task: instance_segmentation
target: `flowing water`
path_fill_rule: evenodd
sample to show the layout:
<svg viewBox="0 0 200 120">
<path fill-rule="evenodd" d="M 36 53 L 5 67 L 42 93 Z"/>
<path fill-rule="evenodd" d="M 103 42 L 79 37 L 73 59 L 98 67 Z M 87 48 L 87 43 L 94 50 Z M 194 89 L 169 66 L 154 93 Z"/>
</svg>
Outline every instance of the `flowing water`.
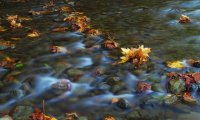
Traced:
<svg viewBox="0 0 200 120">
<path fill-rule="evenodd" d="M 84 0 L 76 1 L 74 6 L 71 2 L 58 0 L 52 9 L 56 9 L 60 6 L 73 6 L 75 11 L 82 12 L 91 19 L 91 23 L 94 28 L 100 30 L 105 36 L 108 35 L 112 37 L 119 43 L 121 47 L 136 47 L 143 45 L 152 49 L 150 56 L 151 61 L 146 66 L 136 69 L 129 64 L 115 65 L 111 64 L 119 60 L 119 53 L 98 48 L 87 48 L 86 45 L 91 44 L 96 47 L 100 44 L 104 37 L 89 38 L 82 33 L 68 31 L 59 33 L 52 33 L 51 29 L 61 26 L 65 26 L 68 24 L 61 21 L 69 13 L 52 12 L 48 14 L 32 16 L 27 13 L 31 10 L 40 10 L 46 1 L 35 0 L 26 2 L 16 2 L 12 0 L 0 1 L 0 25 L 8 28 L 9 30 L 5 32 L 0 32 L 0 40 L 12 41 L 17 46 L 13 49 L 1 50 L 1 58 L 9 56 L 24 64 L 23 68 L 11 70 L 1 68 L 0 109 L 3 112 L 16 106 L 23 105 L 42 108 L 42 101 L 45 100 L 45 112 L 62 120 L 66 112 L 77 112 L 78 115 L 85 116 L 90 120 L 98 120 L 107 115 L 113 115 L 118 120 L 148 119 L 157 120 L 163 120 L 186 119 L 196 120 L 200 118 L 198 114 L 200 109 L 198 104 L 193 105 L 184 103 L 180 100 L 173 104 L 167 104 L 166 100 L 162 99 L 168 95 L 165 87 L 166 81 L 166 72 L 175 71 L 165 67 L 164 62 L 172 60 L 200 59 L 200 39 L 199 35 L 200 31 L 200 16 L 199 12 L 200 8 L 200 0 L 181 0 L 177 1 L 171 0 L 155 0 L 151 1 L 147 0 Z M 9 29 L 9 26 L 5 19 L 7 15 L 16 15 L 32 17 L 31 21 L 22 22 L 25 28 L 15 30 Z M 143 94 L 137 92 L 135 87 L 138 80 L 148 81 L 161 87 L 156 91 L 149 91 Z M 67 49 L 67 53 L 52 54 L 48 49 L 53 45 L 63 46 Z M 27 32 L 30 28 L 40 31 L 41 36 L 37 38 L 30 38 L 26 37 Z M 178 20 L 181 14 L 189 15 L 192 21 L 190 24 L 179 24 Z M 112 98 L 125 100 L 120 105 L 111 104 Z M 188 68 L 176 71 L 180 72 L 195 71 L 200 71 L 200 70 L 195 68 Z M 101 71 L 102 75 L 96 75 L 97 70 Z M 14 40 L 10 38 L 20 38 L 20 40 Z M 14 77 L 11 81 L 8 80 L 9 77 Z M 118 57 L 111 55 L 116 53 Z"/>
</svg>

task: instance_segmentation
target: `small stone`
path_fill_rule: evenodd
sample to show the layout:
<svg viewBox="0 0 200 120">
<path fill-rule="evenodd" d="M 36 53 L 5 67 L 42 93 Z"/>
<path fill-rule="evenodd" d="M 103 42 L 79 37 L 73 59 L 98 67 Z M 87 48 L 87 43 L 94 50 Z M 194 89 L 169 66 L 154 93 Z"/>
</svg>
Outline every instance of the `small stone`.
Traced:
<svg viewBox="0 0 200 120">
<path fill-rule="evenodd" d="M 126 109 L 130 108 L 130 106 L 127 100 L 125 99 L 119 99 L 117 103 L 117 106 L 122 109 Z"/>
</svg>

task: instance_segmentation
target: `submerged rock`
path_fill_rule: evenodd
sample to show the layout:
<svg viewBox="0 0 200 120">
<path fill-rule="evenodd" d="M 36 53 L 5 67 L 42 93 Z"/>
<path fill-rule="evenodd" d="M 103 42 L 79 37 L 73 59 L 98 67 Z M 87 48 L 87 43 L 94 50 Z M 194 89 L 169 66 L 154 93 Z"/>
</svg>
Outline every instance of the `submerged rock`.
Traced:
<svg viewBox="0 0 200 120">
<path fill-rule="evenodd" d="M 13 115 L 14 120 L 27 120 L 32 113 L 34 111 L 32 107 L 28 106 L 18 106 L 17 105 L 16 110 Z"/>
<path fill-rule="evenodd" d="M 129 102 L 125 99 L 119 99 L 117 103 L 117 106 L 122 109 L 126 109 L 130 108 L 130 106 Z"/>
</svg>

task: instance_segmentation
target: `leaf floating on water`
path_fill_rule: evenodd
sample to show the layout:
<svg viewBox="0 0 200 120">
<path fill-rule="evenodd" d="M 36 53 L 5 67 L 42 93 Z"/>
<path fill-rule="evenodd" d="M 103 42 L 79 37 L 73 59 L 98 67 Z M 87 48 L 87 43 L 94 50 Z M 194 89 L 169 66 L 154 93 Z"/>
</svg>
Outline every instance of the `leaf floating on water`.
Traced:
<svg viewBox="0 0 200 120">
<path fill-rule="evenodd" d="M 6 29 L 2 26 L 0 26 L 0 32 L 4 32 L 8 30 Z"/>
<path fill-rule="evenodd" d="M 33 19 L 29 17 L 19 17 L 20 20 L 25 21 L 31 21 Z"/>
<path fill-rule="evenodd" d="M 32 38 L 37 37 L 41 36 L 39 35 L 41 34 L 37 31 L 31 30 L 27 35 L 27 36 Z"/>
<path fill-rule="evenodd" d="M 48 116 L 43 113 L 42 112 L 40 109 L 35 109 L 35 110 L 29 118 L 28 120 L 58 120 L 56 118 Z"/>
<path fill-rule="evenodd" d="M 117 98 L 112 98 L 111 101 L 112 104 L 116 103 L 120 100 Z"/>
<path fill-rule="evenodd" d="M 142 45 L 140 46 L 138 47 L 140 48 L 130 48 L 132 49 L 128 48 L 121 48 L 122 52 L 123 57 L 122 55 L 121 59 L 122 60 L 118 62 L 119 64 L 124 63 L 129 61 L 133 61 L 131 62 L 136 66 L 138 66 L 144 63 L 145 62 L 147 62 L 149 57 L 149 52 L 150 54 L 151 50 L 150 48 L 144 48 L 144 46 Z"/>
<path fill-rule="evenodd" d="M 167 66 L 171 68 L 180 69 L 184 68 L 185 67 L 183 63 L 184 62 L 178 61 L 170 61 L 172 62 L 167 62 Z"/>
<path fill-rule="evenodd" d="M 189 17 L 185 15 L 181 15 L 180 20 L 179 18 L 179 23 L 185 24 L 186 23 L 190 23 L 191 21 Z"/>
<path fill-rule="evenodd" d="M 52 29 L 52 32 L 63 32 L 69 29 L 68 27 L 60 27 Z"/>
</svg>

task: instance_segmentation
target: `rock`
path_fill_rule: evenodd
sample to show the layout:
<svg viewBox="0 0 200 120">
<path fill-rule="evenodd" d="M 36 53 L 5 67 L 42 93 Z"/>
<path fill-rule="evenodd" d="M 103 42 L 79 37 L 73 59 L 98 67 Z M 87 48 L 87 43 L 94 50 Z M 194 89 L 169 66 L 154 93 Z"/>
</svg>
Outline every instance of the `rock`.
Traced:
<svg viewBox="0 0 200 120">
<path fill-rule="evenodd" d="M 116 85 L 121 82 L 120 77 L 108 77 L 107 79 L 106 77 L 106 82 L 107 84 L 112 86 Z"/>
<path fill-rule="evenodd" d="M 81 116 L 80 115 L 79 120 L 88 120 L 87 117 L 83 116 Z"/>
<path fill-rule="evenodd" d="M 177 94 L 183 92 L 185 89 L 185 82 L 181 79 L 173 79 L 169 81 L 169 83 L 168 90 L 172 93 Z"/>
<path fill-rule="evenodd" d="M 163 92 L 164 91 L 160 83 L 156 83 L 154 84 L 153 84 L 151 89 L 156 92 Z"/>
<path fill-rule="evenodd" d="M 122 109 L 126 109 L 130 108 L 130 106 L 127 100 L 125 99 L 119 99 L 117 103 L 117 106 Z"/>
<path fill-rule="evenodd" d="M 175 95 L 170 94 L 166 96 L 165 95 L 164 102 L 167 104 L 171 104 L 175 103 L 178 99 L 179 98 Z"/>
<path fill-rule="evenodd" d="M 94 82 L 95 80 L 96 82 L 96 79 L 92 77 L 82 76 L 84 77 L 81 77 L 78 81 L 78 83 L 88 83 L 89 84 Z"/>
<path fill-rule="evenodd" d="M 9 116 L 7 115 L 2 117 L 1 116 L 0 120 L 14 120 Z"/>
<path fill-rule="evenodd" d="M 17 105 L 16 110 L 13 115 L 14 120 L 27 120 L 29 117 L 33 112 L 34 111 L 32 107 L 28 106 L 18 106 Z"/>
</svg>

